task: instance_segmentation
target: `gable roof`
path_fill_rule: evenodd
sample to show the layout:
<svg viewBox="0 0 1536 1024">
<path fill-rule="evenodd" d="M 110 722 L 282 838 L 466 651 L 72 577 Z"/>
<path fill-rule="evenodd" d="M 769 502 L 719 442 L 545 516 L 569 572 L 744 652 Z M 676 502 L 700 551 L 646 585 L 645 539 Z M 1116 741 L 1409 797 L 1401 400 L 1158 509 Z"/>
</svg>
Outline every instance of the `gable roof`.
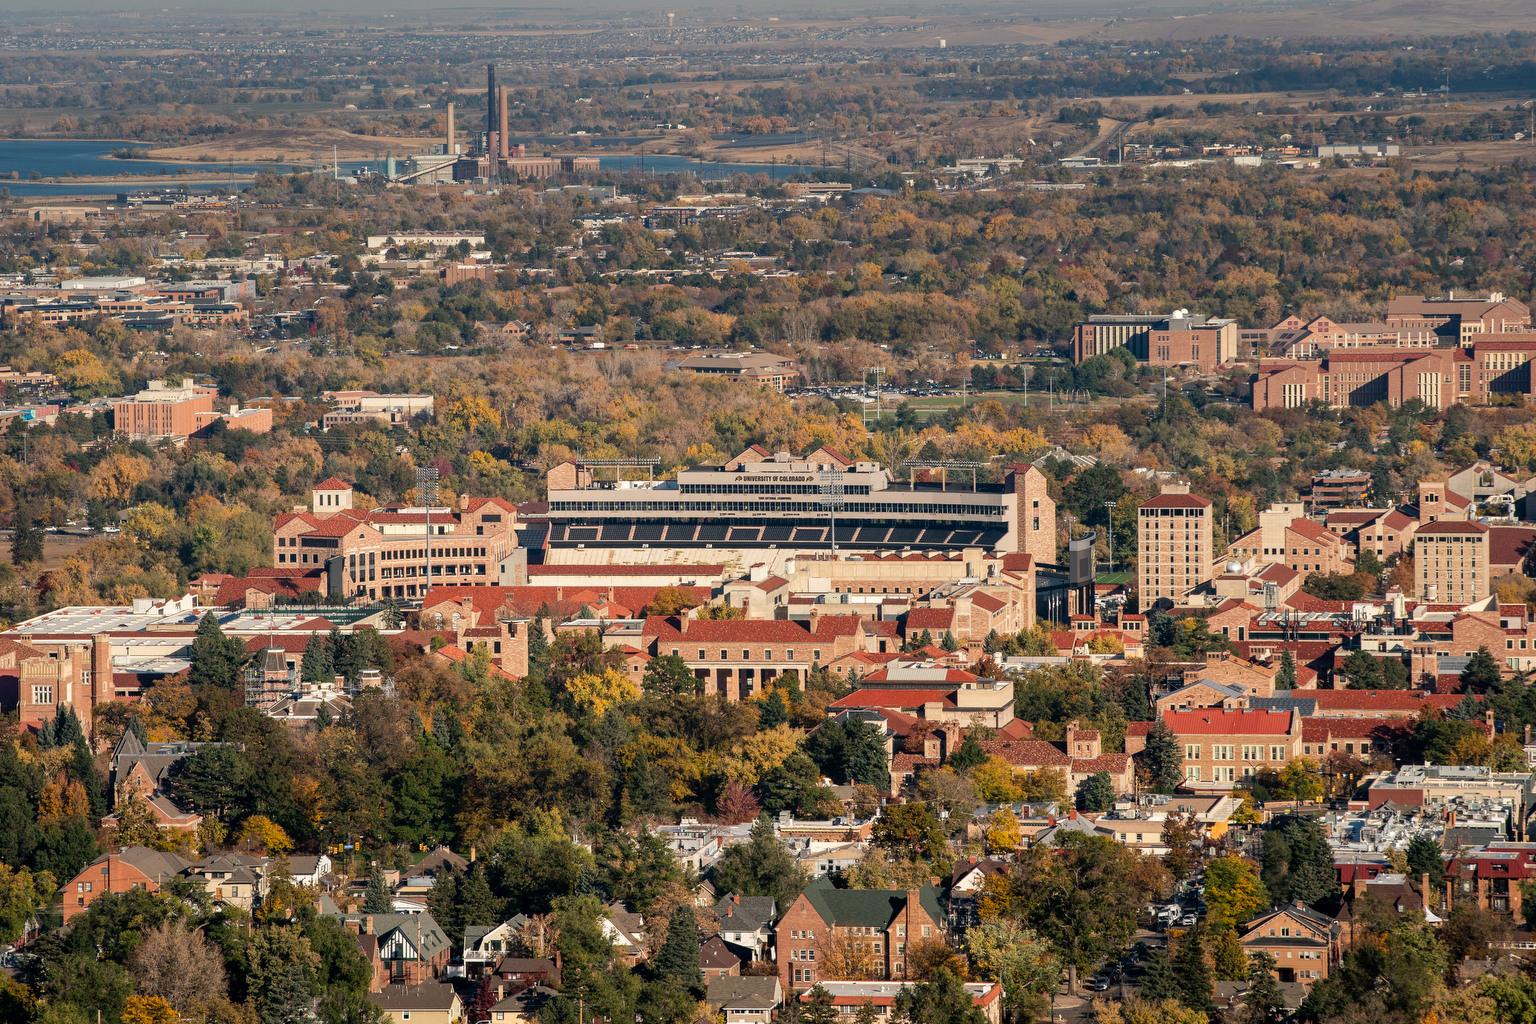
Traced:
<svg viewBox="0 0 1536 1024">
<path fill-rule="evenodd" d="M 829 925 L 847 927 L 870 927 L 884 930 L 906 905 L 907 893 L 901 890 L 837 889 L 829 879 L 824 876 L 807 885 L 804 894 L 817 912 Z M 938 925 L 944 922 L 936 891 L 930 883 L 919 890 L 919 901 L 926 912 Z"/>
</svg>

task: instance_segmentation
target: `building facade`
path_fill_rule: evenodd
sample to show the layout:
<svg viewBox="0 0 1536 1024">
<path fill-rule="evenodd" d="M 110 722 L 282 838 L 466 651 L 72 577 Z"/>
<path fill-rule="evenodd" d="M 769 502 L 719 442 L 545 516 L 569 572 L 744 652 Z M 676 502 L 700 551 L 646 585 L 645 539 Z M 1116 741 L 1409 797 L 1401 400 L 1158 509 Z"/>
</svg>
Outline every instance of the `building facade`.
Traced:
<svg viewBox="0 0 1536 1024">
<path fill-rule="evenodd" d="M 1137 577 L 1140 606 L 1144 612 L 1163 600 L 1177 602 L 1212 575 L 1213 515 L 1210 500 L 1189 493 L 1186 485 L 1165 485 L 1162 493 L 1144 503 L 1138 511 L 1138 553 Z"/>
</svg>

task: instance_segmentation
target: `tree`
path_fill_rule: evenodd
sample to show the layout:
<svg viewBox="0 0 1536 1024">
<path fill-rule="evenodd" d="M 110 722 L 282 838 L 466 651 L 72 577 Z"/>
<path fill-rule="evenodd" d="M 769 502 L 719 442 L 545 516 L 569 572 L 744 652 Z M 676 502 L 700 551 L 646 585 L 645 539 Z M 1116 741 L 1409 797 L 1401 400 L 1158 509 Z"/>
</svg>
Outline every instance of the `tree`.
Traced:
<svg viewBox="0 0 1536 1024">
<path fill-rule="evenodd" d="M 281 857 L 293 850 L 293 842 L 284 829 L 265 815 L 255 814 L 246 818 L 241 824 L 236 836 L 236 845 L 241 849 L 263 853 L 275 857 Z"/>
<path fill-rule="evenodd" d="M 926 803 L 913 801 L 888 807 L 873 826 L 871 841 L 894 858 L 929 864 L 937 874 L 947 873 L 949 864 L 949 850 L 948 839 L 934 811 Z"/>
<path fill-rule="evenodd" d="M 984 831 L 984 841 L 989 852 L 1007 853 L 1017 849 L 1023 842 L 1022 829 L 1016 816 L 1008 808 L 998 808 L 988 817 Z"/>
<path fill-rule="evenodd" d="M 1212 982 L 1204 947 L 1204 926 L 1198 925 L 1187 931 L 1178 943 L 1171 961 L 1182 991 L 1181 1002 L 1192 1009 L 1208 1013 L 1212 1007 Z"/>
<path fill-rule="evenodd" d="M 752 896 L 772 896 L 782 912 L 804 888 L 805 878 L 798 865 L 777 839 L 771 819 L 764 815 L 753 825 L 747 842 L 733 845 L 719 858 L 713 869 L 715 887 L 718 892 Z"/>
<path fill-rule="evenodd" d="M 1346 657 L 1339 671 L 1348 679 L 1347 689 L 1379 689 L 1383 686 L 1384 674 L 1380 660 L 1365 650 L 1355 650 Z"/>
<path fill-rule="evenodd" d="M 1266 953 L 1259 953 L 1251 956 L 1248 975 L 1249 989 L 1246 995 L 1242 1024 L 1281 1024 L 1288 1014 L 1283 994 L 1275 977 L 1276 966 L 1273 957 Z"/>
<path fill-rule="evenodd" d="M 1192 811 L 1167 816 L 1163 825 L 1162 842 L 1166 850 L 1162 858 L 1163 864 L 1175 881 L 1182 881 L 1191 876 L 1199 865 L 1204 848 L 1205 828 Z"/>
<path fill-rule="evenodd" d="M 824 986 L 817 984 L 805 994 L 801 1007 L 801 1014 L 804 1024 L 836 1024 L 838 1013 L 832 995 Z"/>
<path fill-rule="evenodd" d="M 317 989 L 317 976 L 321 963 L 300 929 L 290 926 L 258 928 L 247 945 L 248 968 L 247 987 L 260 1024 L 302 1024 L 309 1019 Z"/>
<path fill-rule="evenodd" d="M 1232 929 L 1252 919 L 1271 905 L 1270 897 L 1253 864 L 1245 858 L 1233 854 L 1214 858 L 1206 867 L 1205 879 L 1206 922 L 1213 930 Z"/>
<path fill-rule="evenodd" d="M 691 905 L 684 904 L 674 909 L 669 922 L 665 941 L 657 955 L 654 966 L 657 979 L 669 982 L 697 997 L 702 995 L 704 986 L 700 965 L 700 944 L 697 923 Z"/>
<path fill-rule="evenodd" d="M 226 637 L 216 616 L 210 611 L 200 621 L 191 647 L 188 680 L 194 686 L 209 686 L 227 690 L 236 689 L 247 654 L 244 644 L 237 639 Z"/>
<path fill-rule="evenodd" d="M 653 658 L 646 666 L 642 679 L 642 690 L 649 697 L 670 697 L 684 695 L 695 695 L 701 692 L 702 684 L 685 661 L 677 655 L 665 654 Z"/>
<path fill-rule="evenodd" d="M 999 982 L 1003 986 L 1005 1007 L 1014 1018 L 1030 1018 L 1040 1009 L 1044 996 L 1053 990 L 1059 982 L 1062 966 L 1049 943 L 1031 931 L 1012 921 L 995 919 L 980 922 L 965 931 L 965 944 L 967 953 L 980 978 Z"/>
<path fill-rule="evenodd" d="M 1100 813 L 1109 811 L 1114 805 L 1115 795 L 1113 783 L 1107 772 L 1098 772 L 1084 779 L 1079 786 L 1075 795 L 1076 806 L 1079 811 Z"/>
<path fill-rule="evenodd" d="M 895 1010 L 897 1018 L 916 1024 L 985 1024 L 985 1017 L 964 987 L 962 979 L 951 970 L 945 969 L 938 972 L 934 977 L 903 989 L 896 997 Z"/>
<path fill-rule="evenodd" d="M 1156 792 L 1170 793 L 1184 781 L 1183 751 L 1176 735 L 1163 721 L 1158 720 L 1148 732 L 1144 748 L 1139 755 L 1146 769 L 1150 783 Z"/>
<path fill-rule="evenodd" d="M 1406 848 L 1406 862 L 1411 877 L 1417 880 L 1427 875 L 1431 886 L 1439 886 L 1443 878 L 1444 864 L 1440 843 L 1429 835 L 1419 834 L 1412 838 Z"/>
<path fill-rule="evenodd" d="M 816 764 L 822 773 L 838 784 L 861 783 L 883 789 L 889 788 L 888 762 L 883 738 L 873 725 L 859 720 L 846 718 L 832 718 L 823 722 L 805 741 L 804 751 Z"/>
<path fill-rule="evenodd" d="M 379 864 L 376 860 L 371 865 L 363 901 L 363 912 L 370 914 L 392 913 L 393 909 L 393 892 L 386 880 Z"/>
<path fill-rule="evenodd" d="M 1217 980 L 1226 981 L 1242 981 L 1248 977 L 1248 960 L 1235 930 L 1226 928 L 1215 932 L 1211 945 L 1211 958 L 1213 973 Z"/>
<path fill-rule="evenodd" d="M 1488 693 L 1496 690 L 1502 685 L 1502 674 L 1498 664 L 1485 646 L 1480 646 L 1476 652 L 1469 658 L 1459 677 L 1464 693 Z"/>
<path fill-rule="evenodd" d="M 1093 968 L 1112 952 L 1124 948 L 1135 934 L 1137 916 L 1154 892 L 1166 889 L 1168 879 L 1159 865 L 1107 837 L 1071 832 L 1061 835 L 1054 847 L 1042 843 L 1025 849 L 1006 877 L 1007 896 L 1022 922 L 1053 944 L 1069 969 L 1069 979 L 1075 988 L 1076 971 Z"/>
<path fill-rule="evenodd" d="M 331 682 L 336 674 L 333 658 L 332 645 L 323 633 L 312 633 L 306 644 L 302 659 L 302 679 L 307 682 Z"/>
<path fill-rule="evenodd" d="M 37 511 L 30 505 L 18 506 L 13 516 L 13 533 L 11 547 L 12 563 L 18 567 L 39 561 L 43 558 L 45 534 Z"/>
<path fill-rule="evenodd" d="M 0 861 L 0 943 L 10 943 L 18 940 L 32 916 L 50 903 L 56 888 L 53 876 L 48 871 L 33 872 L 25 867 L 14 869 Z"/>
<path fill-rule="evenodd" d="M 784 759 L 780 764 L 764 772 L 758 783 L 758 795 L 761 806 L 767 813 L 774 814 L 787 810 L 797 815 L 810 816 L 822 809 L 828 801 L 828 795 L 821 788 L 819 771 L 814 761 L 802 751 L 797 750 Z"/>
<path fill-rule="evenodd" d="M 226 985 L 224 961 L 221 952 L 198 931 L 190 930 L 182 919 L 163 922 L 145 932 L 130 961 L 141 993 L 162 998 L 182 1017 L 190 1016 L 195 1010 L 215 1004 L 226 997 Z"/>
<path fill-rule="evenodd" d="M 1294 657 L 1289 649 L 1285 649 L 1282 653 L 1280 662 L 1275 679 L 1275 690 L 1290 690 L 1295 688 L 1297 680 L 1296 666 Z"/>
<path fill-rule="evenodd" d="M 693 595 L 691 589 L 674 586 L 665 586 L 658 589 L 643 611 L 646 616 L 674 616 L 696 607 L 701 603 Z"/>
<path fill-rule="evenodd" d="M 987 760 L 987 755 L 981 746 L 974 730 L 967 730 L 959 746 L 949 758 L 948 765 L 955 771 L 963 774 L 973 769 Z"/>
<path fill-rule="evenodd" d="M 1287 814 L 1273 822 L 1262 838 L 1261 878 L 1271 897 L 1279 903 L 1302 902 L 1314 905 L 1338 894 L 1338 888 L 1331 849 L 1320 825 L 1314 820 Z"/>
<path fill-rule="evenodd" d="M 125 1001 L 120 1018 L 121 1024 L 178 1024 L 180 1019 L 176 1010 L 162 997 L 155 995 L 132 995 Z"/>
</svg>

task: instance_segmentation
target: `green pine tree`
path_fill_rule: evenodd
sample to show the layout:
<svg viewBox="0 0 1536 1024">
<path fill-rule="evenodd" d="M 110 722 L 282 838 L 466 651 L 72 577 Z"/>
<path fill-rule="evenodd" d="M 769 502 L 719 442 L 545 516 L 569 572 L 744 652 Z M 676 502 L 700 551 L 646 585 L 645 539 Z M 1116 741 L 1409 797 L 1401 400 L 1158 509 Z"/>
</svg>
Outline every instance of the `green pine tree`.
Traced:
<svg viewBox="0 0 1536 1024">
<path fill-rule="evenodd" d="M 393 912 L 393 893 L 386 880 L 379 864 L 375 861 L 371 866 L 363 903 L 363 912 L 373 914 Z"/>
<path fill-rule="evenodd" d="M 657 953 L 654 969 L 658 980 L 669 982 L 697 996 L 701 996 L 704 989 L 703 978 L 700 967 L 700 943 L 697 923 L 691 906 L 684 904 L 672 912 L 663 946 Z"/>
</svg>

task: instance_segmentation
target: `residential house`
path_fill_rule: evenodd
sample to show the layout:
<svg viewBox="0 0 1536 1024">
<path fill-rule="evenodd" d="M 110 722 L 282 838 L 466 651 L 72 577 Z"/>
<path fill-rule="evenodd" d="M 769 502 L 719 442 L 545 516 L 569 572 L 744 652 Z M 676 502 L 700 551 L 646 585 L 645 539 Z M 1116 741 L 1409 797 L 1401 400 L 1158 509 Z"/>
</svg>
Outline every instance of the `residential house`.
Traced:
<svg viewBox="0 0 1536 1024">
<path fill-rule="evenodd" d="M 740 952 L 745 952 L 746 961 L 769 959 L 774 922 L 778 917 L 778 908 L 775 900 L 768 896 L 742 896 L 734 893 L 724 896 L 713 908 L 719 924 L 719 937 Z"/>
<path fill-rule="evenodd" d="M 616 901 L 605 908 L 605 917 L 601 924 L 604 935 L 614 947 L 618 960 L 632 967 L 648 959 L 648 948 L 645 922 L 642 915 L 630 911 Z"/>
<path fill-rule="evenodd" d="M 83 868 L 63 885 L 61 909 L 65 925 L 84 911 L 104 893 L 123 893 L 139 889 L 155 894 L 166 884 L 179 877 L 187 866 L 187 861 L 175 854 L 153 850 L 138 845 L 103 854 Z"/>
<path fill-rule="evenodd" d="M 699 956 L 701 972 L 706 979 L 740 975 L 742 963 L 740 956 L 717 934 L 706 939 L 701 943 Z"/>
<path fill-rule="evenodd" d="M 413 985 L 389 984 L 379 991 L 368 993 L 368 1001 L 379 1008 L 395 1024 L 457 1024 L 463 1018 L 463 1003 L 452 986 L 434 980 Z"/>
<path fill-rule="evenodd" d="M 706 984 L 705 1000 L 711 1014 L 723 1020 L 724 1024 L 772 1024 L 775 1012 L 783 1001 L 783 991 L 778 976 L 710 977 Z"/>
<path fill-rule="evenodd" d="M 1295 982 L 1308 986 L 1327 977 L 1342 955 L 1342 929 L 1338 921 L 1299 902 L 1272 910 L 1242 925 L 1239 930 L 1239 941 L 1248 956 L 1266 952 L 1275 962 L 1275 978 L 1282 983 Z"/>
<path fill-rule="evenodd" d="M 372 964 L 374 976 L 372 991 L 379 991 L 389 984 L 413 986 L 437 979 L 447 967 L 451 952 L 451 942 L 429 912 L 403 914 L 399 913 L 350 915 L 342 919 L 359 937 L 359 945 Z"/>
</svg>

